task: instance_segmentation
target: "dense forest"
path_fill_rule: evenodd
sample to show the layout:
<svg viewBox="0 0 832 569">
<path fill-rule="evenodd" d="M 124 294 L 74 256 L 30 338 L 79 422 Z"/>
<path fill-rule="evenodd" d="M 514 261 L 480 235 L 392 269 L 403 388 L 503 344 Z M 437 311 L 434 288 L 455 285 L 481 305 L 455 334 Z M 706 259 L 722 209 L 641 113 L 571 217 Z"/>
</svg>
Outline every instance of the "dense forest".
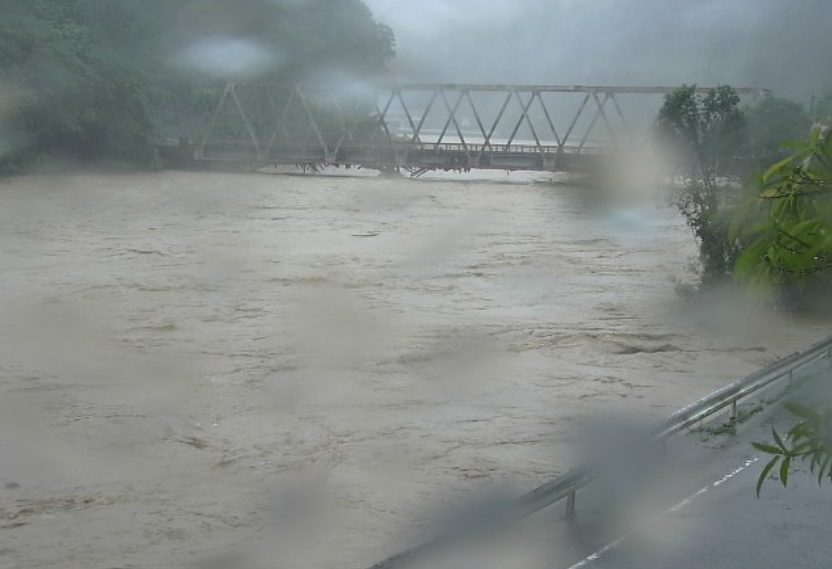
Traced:
<svg viewBox="0 0 832 569">
<path fill-rule="evenodd" d="M 209 111 L 213 101 L 204 88 L 230 79 L 292 82 L 335 70 L 342 74 L 365 76 L 381 73 L 395 52 L 392 30 L 375 22 L 362 0 L 178 0 L 0 0 L 0 161 L 0 171 L 15 171 L 38 160 L 59 158 L 85 161 L 95 159 L 148 167 L 156 162 L 154 142 L 160 137 L 185 132 Z"/>
</svg>

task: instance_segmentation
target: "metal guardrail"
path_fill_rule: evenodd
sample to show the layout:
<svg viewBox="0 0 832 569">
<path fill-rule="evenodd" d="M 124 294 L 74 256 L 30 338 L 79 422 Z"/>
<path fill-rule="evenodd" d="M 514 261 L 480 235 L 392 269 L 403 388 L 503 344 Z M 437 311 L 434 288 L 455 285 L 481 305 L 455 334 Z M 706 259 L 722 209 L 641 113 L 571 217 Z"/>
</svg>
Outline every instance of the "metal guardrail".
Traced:
<svg viewBox="0 0 832 569">
<path fill-rule="evenodd" d="M 724 387 L 675 412 L 659 425 L 652 434 L 652 442 L 659 443 L 729 407 L 729 413 L 732 420 L 737 419 L 737 402 L 785 378 L 792 384 L 795 371 L 820 359 L 827 358 L 832 366 L 832 335 L 802 351 L 793 353 L 762 369 Z M 514 500 L 501 513 L 505 521 L 517 520 L 551 506 L 565 499 L 567 516 L 571 516 L 575 512 L 577 492 L 590 483 L 595 476 L 590 465 L 582 465 L 557 478 L 543 484 Z M 459 534 L 438 536 L 430 541 L 390 557 L 374 565 L 368 569 L 391 569 L 400 567 L 405 563 L 456 538 Z"/>
</svg>

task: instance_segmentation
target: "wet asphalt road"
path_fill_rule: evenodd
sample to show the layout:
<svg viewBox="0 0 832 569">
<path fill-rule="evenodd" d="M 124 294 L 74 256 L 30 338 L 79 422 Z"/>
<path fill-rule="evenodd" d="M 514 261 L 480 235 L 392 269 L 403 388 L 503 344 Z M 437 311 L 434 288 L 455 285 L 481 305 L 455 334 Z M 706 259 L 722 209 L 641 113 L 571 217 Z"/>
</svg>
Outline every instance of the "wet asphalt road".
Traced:
<svg viewBox="0 0 832 569">
<path fill-rule="evenodd" d="M 832 485 L 827 483 L 819 489 L 816 479 L 802 466 L 793 471 L 786 489 L 777 479 L 770 479 L 764 486 L 759 500 L 755 494 L 755 486 L 767 457 L 751 448 L 751 441 L 771 440 L 771 427 L 776 426 L 781 433 L 794 421 L 779 405 L 774 404 L 770 409 L 742 425 L 737 434 L 713 438 L 707 443 L 690 445 L 685 463 L 688 476 L 676 499 L 645 522 L 618 534 L 597 538 L 589 528 L 583 535 L 583 545 L 575 550 L 573 538 L 570 546 L 558 550 L 570 552 L 552 564 L 553 569 L 808 569 L 832 567 Z M 812 372 L 814 379 L 786 399 L 814 403 L 827 398 L 832 375 L 821 366 Z"/>
</svg>

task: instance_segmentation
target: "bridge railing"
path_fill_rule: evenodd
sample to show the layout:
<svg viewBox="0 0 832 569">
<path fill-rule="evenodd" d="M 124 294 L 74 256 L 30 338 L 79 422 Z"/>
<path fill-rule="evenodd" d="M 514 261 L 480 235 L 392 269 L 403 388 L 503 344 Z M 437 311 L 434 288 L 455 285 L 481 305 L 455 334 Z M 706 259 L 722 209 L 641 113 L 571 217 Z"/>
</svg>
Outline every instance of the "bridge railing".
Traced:
<svg viewBox="0 0 832 569">
<path fill-rule="evenodd" d="M 832 335 L 802 351 L 794 353 L 762 369 L 724 387 L 698 400 L 674 413 L 654 429 L 650 443 L 662 444 L 674 435 L 699 423 L 726 409 L 732 422 L 737 421 L 737 406 L 739 402 L 779 382 L 787 381 L 790 386 L 795 382 L 795 372 L 821 359 L 827 359 L 832 368 Z M 504 508 L 501 513 L 506 522 L 518 520 L 565 500 L 567 517 L 575 514 L 577 493 L 591 483 L 598 474 L 590 464 L 578 467 L 548 482 L 521 496 Z M 465 532 L 476 531 L 476 528 L 466 528 L 457 533 L 438 536 L 430 541 L 392 556 L 374 565 L 369 569 L 395 569 L 459 537 Z M 489 527 L 494 525 L 494 520 L 488 520 Z"/>
</svg>

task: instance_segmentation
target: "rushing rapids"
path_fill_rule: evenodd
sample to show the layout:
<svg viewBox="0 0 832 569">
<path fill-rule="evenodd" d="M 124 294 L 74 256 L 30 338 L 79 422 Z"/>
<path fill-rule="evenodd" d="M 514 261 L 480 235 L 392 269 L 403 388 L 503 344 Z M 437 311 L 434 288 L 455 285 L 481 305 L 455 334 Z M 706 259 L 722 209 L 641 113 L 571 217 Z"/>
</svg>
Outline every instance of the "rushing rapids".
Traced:
<svg viewBox="0 0 832 569">
<path fill-rule="evenodd" d="M 0 361 L 0 564 L 64 569 L 97 566 L 173 567 L 232 551 L 241 544 L 268 543 L 303 567 L 344 567 L 377 561 L 443 513 L 442 503 L 477 487 L 496 484 L 524 490 L 571 466 L 573 441 L 580 421 L 615 412 L 656 418 L 822 335 L 822 324 L 738 309 L 732 300 L 691 311 L 675 294 L 671 278 L 682 275 L 696 248 L 677 213 L 650 200 L 625 205 L 591 199 L 583 188 L 534 184 L 528 174 L 498 175 L 476 181 L 378 179 L 362 177 L 170 173 L 19 178 L 0 184 L 3 322 Z"/>
</svg>

